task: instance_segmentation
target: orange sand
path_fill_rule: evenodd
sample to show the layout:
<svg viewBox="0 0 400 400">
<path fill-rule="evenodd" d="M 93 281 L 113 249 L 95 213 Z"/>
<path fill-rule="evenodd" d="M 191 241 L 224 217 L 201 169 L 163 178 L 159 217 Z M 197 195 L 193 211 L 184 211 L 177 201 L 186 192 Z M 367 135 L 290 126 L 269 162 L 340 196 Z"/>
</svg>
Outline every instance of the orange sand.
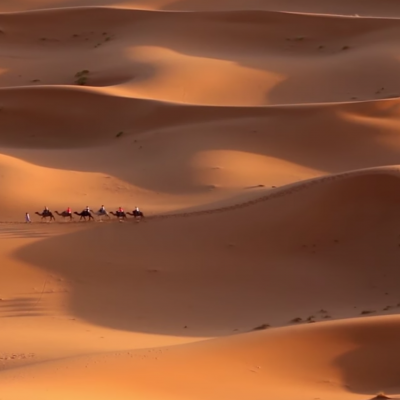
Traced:
<svg viewBox="0 0 400 400">
<path fill-rule="evenodd" d="M 179 0 L 1 0 L 0 5 L 0 275 L 0 400 L 110 400 L 251 400 L 369 399 L 382 391 L 391 397 L 400 396 L 400 300 L 399 289 L 400 269 L 400 84 L 398 47 L 400 35 L 400 4 L 393 0 Z M 46 206 L 61 212 L 69 206 L 76 212 L 88 205 L 96 210 L 103 204 L 110 211 L 122 206 L 129 212 L 139 205 L 147 217 L 136 224 L 132 217 L 120 224 L 115 217 L 94 222 L 64 221 L 58 215 L 55 222 L 43 223 L 35 212 Z M 24 212 L 30 212 L 33 224 L 24 224 Z"/>
</svg>

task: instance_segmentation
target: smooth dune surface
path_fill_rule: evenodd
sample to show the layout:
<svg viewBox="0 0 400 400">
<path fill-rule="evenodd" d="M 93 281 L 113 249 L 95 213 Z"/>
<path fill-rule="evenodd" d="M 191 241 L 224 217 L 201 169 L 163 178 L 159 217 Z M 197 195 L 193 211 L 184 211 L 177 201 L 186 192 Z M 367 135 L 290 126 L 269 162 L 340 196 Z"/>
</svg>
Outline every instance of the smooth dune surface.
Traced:
<svg viewBox="0 0 400 400">
<path fill-rule="evenodd" d="M 400 82 L 399 73 L 400 4 L 392 0 L 280 0 L 4 0 L 0 2 L 0 364 L 0 400 L 32 399 L 243 400 L 323 400 L 400 398 L 399 342 L 400 278 Z M 88 206 L 96 212 L 103 203 L 108 211 L 142 209 L 143 219 L 94 216 L 94 220 L 64 219 L 60 213 L 70 207 L 76 213 Z M 42 220 L 39 214 L 48 205 L 56 221 Z M 33 223 L 24 223 L 27 211 Z"/>
</svg>

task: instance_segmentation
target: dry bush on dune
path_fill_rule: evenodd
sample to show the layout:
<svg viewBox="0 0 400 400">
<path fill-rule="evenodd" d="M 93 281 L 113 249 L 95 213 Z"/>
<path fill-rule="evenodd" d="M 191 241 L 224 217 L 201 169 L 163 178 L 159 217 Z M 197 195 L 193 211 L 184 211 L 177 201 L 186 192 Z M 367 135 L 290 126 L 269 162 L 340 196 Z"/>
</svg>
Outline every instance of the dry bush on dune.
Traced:
<svg viewBox="0 0 400 400">
<path fill-rule="evenodd" d="M 380 392 L 372 399 L 390 399 L 390 397 L 388 397 L 388 396 L 383 393 L 385 392 Z"/>
<path fill-rule="evenodd" d="M 90 71 L 88 70 L 84 70 L 80 71 L 75 74 L 75 79 L 76 77 L 75 83 L 79 85 L 85 85 L 87 81 L 88 78 L 87 74 L 88 75 Z"/>
<path fill-rule="evenodd" d="M 361 316 L 362 315 L 370 314 L 375 312 L 375 310 L 365 310 L 361 312 Z"/>
<path fill-rule="evenodd" d="M 263 324 L 259 326 L 258 326 L 252 329 L 255 330 L 263 330 L 268 328 L 271 326 L 268 324 Z"/>
</svg>

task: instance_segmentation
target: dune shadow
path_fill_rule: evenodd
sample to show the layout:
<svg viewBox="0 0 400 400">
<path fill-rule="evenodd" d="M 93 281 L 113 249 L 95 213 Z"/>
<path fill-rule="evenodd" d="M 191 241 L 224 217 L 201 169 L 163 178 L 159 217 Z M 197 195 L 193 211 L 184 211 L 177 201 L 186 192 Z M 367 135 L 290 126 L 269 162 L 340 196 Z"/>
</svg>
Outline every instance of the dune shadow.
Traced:
<svg viewBox="0 0 400 400">
<path fill-rule="evenodd" d="M 248 308 L 263 315 L 262 307 L 267 301 L 268 295 L 259 302 L 261 288 L 256 279 L 240 271 L 240 266 L 244 263 L 228 253 L 217 261 L 212 259 L 201 243 L 197 242 L 185 229 L 186 239 L 176 235 L 162 223 L 155 229 L 149 224 L 138 224 L 105 225 L 100 228 L 91 228 L 57 237 L 47 238 L 16 251 L 15 256 L 49 272 L 60 274 L 68 281 L 70 287 L 69 308 L 73 314 L 92 323 L 121 330 L 181 336 L 217 336 L 233 332 L 244 320 L 248 320 L 248 330 L 252 329 Z M 17 316 L 28 305 L 23 302 L 10 307 Z M 67 243 L 71 250 L 59 258 L 59 249 Z M 248 256 L 245 263 L 261 262 L 258 257 Z M 242 282 L 237 281 L 230 274 L 242 275 Z M 254 295 L 248 295 L 249 286 L 253 286 Z M 85 242 L 84 251 L 80 252 L 81 244 Z M 224 281 L 232 282 L 224 288 Z M 226 265 L 221 269 L 217 268 L 221 264 Z M 258 303 L 259 310 L 254 306 Z"/>
<path fill-rule="evenodd" d="M 371 338 L 371 334 L 365 334 L 365 341 L 360 337 L 360 342 L 356 348 L 340 356 L 334 361 L 334 365 L 340 369 L 342 377 L 343 383 L 350 392 L 364 395 L 371 399 L 378 393 L 384 392 L 387 395 L 400 394 L 400 366 L 399 362 L 400 350 L 400 345 L 398 341 L 399 330 L 388 327 L 387 332 L 384 333 L 384 339 L 378 337 L 372 341 L 366 338 Z"/>
</svg>

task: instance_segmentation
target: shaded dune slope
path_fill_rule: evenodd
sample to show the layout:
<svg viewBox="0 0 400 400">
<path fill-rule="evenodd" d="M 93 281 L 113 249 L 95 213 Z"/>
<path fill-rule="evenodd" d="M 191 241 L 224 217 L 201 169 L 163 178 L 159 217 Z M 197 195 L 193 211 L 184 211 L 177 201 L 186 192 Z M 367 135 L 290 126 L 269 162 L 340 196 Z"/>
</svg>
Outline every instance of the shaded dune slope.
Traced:
<svg viewBox="0 0 400 400">
<path fill-rule="evenodd" d="M 399 230 L 396 221 L 399 216 L 398 203 L 400 199 L 399 170 L 383 168 L 316 180 L 280 189 L 265 201 L 255 201 L 248 207 L 235 207 L 229 212 L 202 214 L 201 225 L 197 218 L 175 218 L 138 224 L 112 224 L 99 229 L 89 229 L 43 240 L 17 251 L 15 257 L 65 278 L 72 288 L 69 303 L 73 314 L 93 323 L 118 329 L 171 335 L 214 336 L 232 333 L 236 329 L 247 332 L 259 324 L 287 325 L 294 317 L 324 319 L 319 309 L 325 309 L 331 318 L 359 316 L 365 310 L 376 312 L 395 309 L 399 302 L 398 293 Z M 58 252 L 66 241 L 72 249 L 85 242 L 85 250 L 77 260 L 75 253 L 65 253 L 61 260 Z M 138 257 L 130 257 L 132 242 L 138 250 Z M 100 246 L 102 255 L 100 261 L 97 254 Z M 206 311 L 212 306 L 213 313 Z"/>
</svg>

